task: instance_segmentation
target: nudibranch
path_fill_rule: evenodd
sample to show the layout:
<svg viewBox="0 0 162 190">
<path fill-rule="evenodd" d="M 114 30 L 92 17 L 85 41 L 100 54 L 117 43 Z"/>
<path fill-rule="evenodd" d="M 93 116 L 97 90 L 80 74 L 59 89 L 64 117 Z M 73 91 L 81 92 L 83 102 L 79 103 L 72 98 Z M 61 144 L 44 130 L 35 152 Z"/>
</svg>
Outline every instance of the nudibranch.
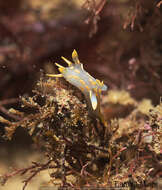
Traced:
<svg viewBox="0 0 162 190">
<path fill-rule="evenodd" d="M 64 77 L 66 81 L 67 81 L 76 87 L 81 90 L 85 97 L 89 106 L 90 112 L 91 113 L 94 115 L 96 115 L 105 125 L 105 122 L 101 113 L 100 108 L 100 99 L 101 91 L 105 91 L 107 90 L 107 86 L 102 82 L 100 80 L 96 79 L 89 74 L 89 73 L 84 70 L 83 65 L 79 60 L 78 55 L 76 50 L 75 49 L 72 53 L 72 58 L 74 62 L 74 63 L 62 56 L 61 58 L 68 64 L 68 67 L 64 67 L 58 64 L 59 63 L 55 63 L 58 67 L 59 72 L 60 70 L 60 74 L 47 74 L 47 76 L 52 77 Z"/>
</svg>

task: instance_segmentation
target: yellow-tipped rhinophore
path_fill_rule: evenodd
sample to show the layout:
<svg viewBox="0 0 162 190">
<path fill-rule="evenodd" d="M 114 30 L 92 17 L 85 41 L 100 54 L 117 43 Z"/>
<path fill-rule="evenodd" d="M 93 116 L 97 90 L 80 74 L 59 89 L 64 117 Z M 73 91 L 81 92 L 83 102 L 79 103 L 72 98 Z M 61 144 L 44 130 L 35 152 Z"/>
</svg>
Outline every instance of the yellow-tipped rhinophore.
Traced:
<svg viewBox="0 0 162 190">
<path fill-rule="evenodd" d="M 72 53 L 72 57 L 73 61 L 77 64 L 81 64 L 80 63 L 78 56 L 77 51 L 74 49 Z"/>
</svg>

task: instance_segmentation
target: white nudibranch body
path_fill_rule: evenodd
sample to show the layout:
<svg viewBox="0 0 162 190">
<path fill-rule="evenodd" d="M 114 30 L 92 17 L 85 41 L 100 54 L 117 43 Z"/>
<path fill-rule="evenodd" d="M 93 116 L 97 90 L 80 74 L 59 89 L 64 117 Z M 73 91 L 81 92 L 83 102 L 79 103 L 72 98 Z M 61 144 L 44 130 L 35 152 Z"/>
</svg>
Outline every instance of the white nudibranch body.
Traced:
<svg viewBox="0 0 162 190">
<path fill-rule="evenodd" d="M 99 116 L 100 119 L 103 120 L 103 118 L 100 111 L 100 97 L 101 91 L 105 91 L 107 90 L 107 86 L 102 82 L 97 79 L 96 79 L 89 74 L 89 73 L 84 70 L 83 65 L 84 64 L 80 63 L 76 50 L 74 50 L 72 54 L 72 58 L 74 62 L 75 63 L 73 63 L 65 58 L 63 56 L 62 58 L 68 65 L 68 67 L 64 67 L 56 63 L 56 65 L 60 68 L 58 68 L 61 74 L 57 74 L 55 75 L 51 74 L 47 74 L 47 76 L 54 77 L 64 77 L 66 81 L 67 81 L 73 85 L 81 90 L 85 97 L 88 103 L 91 112 L 96 115 Z"/>
</svg>

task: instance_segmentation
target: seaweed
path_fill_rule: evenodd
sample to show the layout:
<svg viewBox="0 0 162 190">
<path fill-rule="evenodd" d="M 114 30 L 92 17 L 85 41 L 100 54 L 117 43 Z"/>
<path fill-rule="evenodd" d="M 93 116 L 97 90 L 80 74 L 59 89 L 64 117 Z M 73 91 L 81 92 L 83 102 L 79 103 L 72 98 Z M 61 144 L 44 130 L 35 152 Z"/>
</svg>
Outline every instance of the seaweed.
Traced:
<svg viewBox="0 0 162 190">
<path fill-rule="evenodd" d="M 109 94 L 104 96 L 103 103 L 106 108 L 104 112 L 108 117 L 108 109 L 124 109 L 125 106 L 132 106 L 132 110 L 128 110 L 127 116 L 111 119 L 103 134 L 102 127 L 98 119 L 90 116 L 83 94 L 76 88 L 63 80 L 54 80 L 42 78 L 37 84 L 32 97 L 20 97 L 21 105 L 20 110 L 10 109 L 9 112 L 20 118 L 18 121 L 13 121 L 0 117 L 0 122 L 5 125 L 5 138 L 11 139 L 17 127 L 22 127 L 26 129 L 39 149 L 41 149 L 47 161 L 44 163 L 33 162 L 30 167 L 18 169 L 10 173 L 1 176 L 1 184 L 5 184 L 8 179 L 16 175 L 25 175 L 27 172 L 29 176 L 24 180 L 23 190 L 24 190 L 33 177 L 43 170 L 51 169 L 50 177 L 54 185 L 57 178 L 57 186 L 59 181 L 60 187 L 70 187 L 74 188 L 85 187 L 99 187 L 112 186 L 116 183 L 129 185 L 132 184 L 138 188 L 148 186 L 156 186 L 155 181 L 161 176 L 160 153 L 161 155 L 159 142 L 161 136 L 160 129 L 162 126 L 162 101 L 158 106 L 154 107 L 149 100 L 145 100 L 138 102 L 131 97 L 127 91 L 110 91 Z"/>
</svg>

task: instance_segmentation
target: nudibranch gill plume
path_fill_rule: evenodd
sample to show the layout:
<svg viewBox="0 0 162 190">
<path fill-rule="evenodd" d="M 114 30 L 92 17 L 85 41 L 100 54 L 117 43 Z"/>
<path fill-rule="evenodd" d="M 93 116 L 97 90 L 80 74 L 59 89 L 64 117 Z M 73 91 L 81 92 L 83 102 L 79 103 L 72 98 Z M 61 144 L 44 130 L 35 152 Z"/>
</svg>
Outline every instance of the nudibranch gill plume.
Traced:
<svg viewBox="0 0 162 190">
<path fill-rule="evenodd" d="M 102 82 L 100 80 L 96 79 L 89 74 L 89 73 L 84 70 L 83 65 L 79 60 L 76 50 L 75 49 L 72 53 L 72 58 L 74 62 L 74 63 L 62 56 L 61 58 L 68 64 L 68 67 L 64 67 L 58 64 L 59 63 L 55 63 L 58 67 L 59 72 L 60 70 L 60 74 L 47 74 L 47 76 L 52 77 L 64 77 L 67 82 L 68 80 L 68 82 L 76 87 L 81 90 L 85 97 L 89 106 L 90 112 L 91 113 L 94 115 L 96 115 L 101 121 L 101 122 L 105 124 L 105 122 L 101 113 L 100 108 L 100 99 L 101 91 L 105 91 L 107 90 L 107 86 Z"/>
</svg>

